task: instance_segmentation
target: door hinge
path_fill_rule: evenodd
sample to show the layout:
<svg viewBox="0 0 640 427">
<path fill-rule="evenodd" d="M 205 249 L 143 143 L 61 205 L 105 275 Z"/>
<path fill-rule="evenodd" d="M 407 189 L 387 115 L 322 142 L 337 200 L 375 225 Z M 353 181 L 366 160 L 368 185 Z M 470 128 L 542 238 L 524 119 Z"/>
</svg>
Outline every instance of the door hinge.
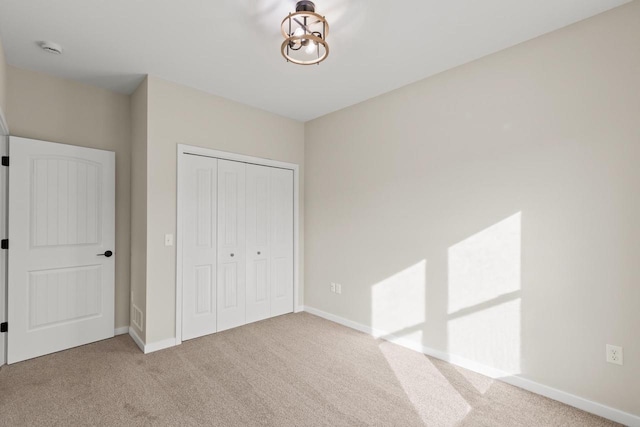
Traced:
<svg viewBox="0 0 640 427">
<path fill-rule="evenodd" d="M 2 165 L 3 166 L 9 166 L 9 156 L 2 156 L 2 161 L 1 159 Z"/>
<path fill-rule="evenodd" d="M 2 239 L 1 242 L 1 249 L 9 249 L 9 240 L 7 239 Z"/>
<path fill-rule="evenodd" d="M 4 322 L 0 324 L 0 332 L 3 333 L 8 332 L 8 322 Z"/>
</svg>

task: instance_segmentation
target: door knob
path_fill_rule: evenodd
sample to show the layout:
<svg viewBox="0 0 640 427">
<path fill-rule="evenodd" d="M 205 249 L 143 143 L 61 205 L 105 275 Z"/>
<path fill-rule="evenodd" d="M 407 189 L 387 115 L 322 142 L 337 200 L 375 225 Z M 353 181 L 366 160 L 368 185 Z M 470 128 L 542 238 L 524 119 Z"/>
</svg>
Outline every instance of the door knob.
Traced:
<svg viewBox="0 0 640 427">
<path fill-rule="evenodd" d="M 103 256 L 107 257 L 107 258 L 112 256 L 113 254 L 113 252 L 109 250 L 106 251 L 102 254 L 97 254 L 97 256 Z"/>
<path fill-rule="evenodd" d="M 232 257 L 234 257 L 234 254 L 232 253 L 229 255 Z"/>
<path fill-rule="evenodd" d="M 260 255 L 262 253 L 259 251 L 258 250 L 257 255 Z"/>
</svg>

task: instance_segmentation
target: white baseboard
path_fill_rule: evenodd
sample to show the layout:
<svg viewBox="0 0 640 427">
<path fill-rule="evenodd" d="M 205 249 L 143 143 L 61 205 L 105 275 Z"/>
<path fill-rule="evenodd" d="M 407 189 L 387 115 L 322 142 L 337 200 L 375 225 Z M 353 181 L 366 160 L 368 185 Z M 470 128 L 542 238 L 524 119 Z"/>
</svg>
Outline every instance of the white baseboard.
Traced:
<svg viewBox="0 0 640 427">
<path fill-rule="evenodd" d="M 299 305 L 294 308 L 294 313 L 298 313 L 304 311 L 305 307 L 301 305 Z"/>
<path fill-rule="evenodd" d="M 171 338 L 152 343 L 146 344 L 144 350 L 145 354 L 146 354 L 162 350 L 168 348 L 176 346 L 176 338 Z"/>
<path fill-rule="evenodd" d="M 129 326 L 124 326 L 126 327 L 115 328 L 114 331 L 114 335 L 116 336 L 126 334 L 129 332 Z"/>
<path fill-rule="evenodd" d="M 384 337 L 385 340 L 424 354 L 501 381 L 594 414 L 628 426 L 640 427 L 640 416 L 634 415 L 545 385 L 537 383 L 526 378 L 508 373 L 456 355 L 422 346 L 421 344 L 373 328 L 309 306 L 305 306 L 303 311 L 362 332 L 377 338 Z"/>
<path fill-rule="evenodd" d="M 138 336 L 134 329 L 135 328 L 129 328 L 129 334 L 134 341 L 138 346 L 143 353 L 145 353 L 145 345 L 141 338 Z"/>
<path fill-rule="evenodd" d="M 129 334 L 144 354 L 147 354 L 158 351 L 168 348 L 176 346 L 176 338 L 172 338 L 152 343 L 145 344 L 135 331 L 134 328 L 129 328 Z"/>
</svg>

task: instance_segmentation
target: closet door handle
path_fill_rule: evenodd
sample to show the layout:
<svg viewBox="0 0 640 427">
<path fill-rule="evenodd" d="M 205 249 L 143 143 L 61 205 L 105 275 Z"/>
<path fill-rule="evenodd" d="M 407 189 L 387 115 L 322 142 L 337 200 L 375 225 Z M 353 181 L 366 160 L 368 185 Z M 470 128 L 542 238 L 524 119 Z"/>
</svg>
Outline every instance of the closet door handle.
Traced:
<svg viewBox="0 0 640 427">
<path fill-rule="evenodd" d="M 233 257 L 234 257 L 234 253 L 231 253 L 230 256 Z"/>
<path fill-rule="evenodd" d="M 262 253 L 259 251 L 258 250 L 257 255 L 260 255 Z"/>
</svg>

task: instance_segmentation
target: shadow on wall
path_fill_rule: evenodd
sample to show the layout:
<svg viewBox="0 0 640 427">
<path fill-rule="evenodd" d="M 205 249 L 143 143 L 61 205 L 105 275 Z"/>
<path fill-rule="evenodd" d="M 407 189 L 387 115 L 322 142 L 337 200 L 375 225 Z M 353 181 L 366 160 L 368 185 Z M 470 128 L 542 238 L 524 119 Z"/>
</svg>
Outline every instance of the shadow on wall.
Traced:
<svg viewBox="0 0 640 427">
<path fill-rule="evenodd" d="M 446 293 L 435 297 L 441 307 L 446 298 L 445 313 L 429 313 L 428 307 L 435 307 L 429 300 L 427 281 L 430 277 L 438 277 L 438 274 L 428 274 L 428 260 L 424 259 L 371 286 L 371 323 L 375 337 L 408 340 L 415 343 L 425 343 L 424 334 L 430 329 L 429 320 L 440 316 L 446 323 L 445 351 L 452 355 L 464 358 L 515 375 L 521 372 L 521 212 L 518 212 L 451 246 L 446 249 L 446 264 L 439 263 L 440 268 L 447 268 L 439 277 L 446 277 Z M 381 350 L 422 420 L 428 423 L 446 416 L 454 424 L 466 417 L 480 399 L 485 398 L 494 381 L 480 375 L 463 374 L 454 367 L 438 367 L 429 359 L 425 357 L 420 371 L 404 372 L 403 367 L 397 364 L 390 349 L 381 345 Z M 446 414 L 433 414 L 434 402 L 423 401 L 434 397 L 421 395 L 419 377 L 427 375 L 429 383 L 442 380 L 443 391 L 448 397 Z"/>
</svg>

